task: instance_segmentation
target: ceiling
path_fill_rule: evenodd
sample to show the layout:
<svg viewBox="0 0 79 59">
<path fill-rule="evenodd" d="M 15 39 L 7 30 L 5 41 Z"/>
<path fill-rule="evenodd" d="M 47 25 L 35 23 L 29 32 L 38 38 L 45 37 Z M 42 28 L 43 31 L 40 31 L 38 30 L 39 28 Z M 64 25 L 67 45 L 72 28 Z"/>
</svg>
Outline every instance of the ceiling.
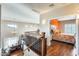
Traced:
<svg viewBox="0 0 79 59">
<path fill-rule="evenodd" d="M 62 7 L 70 4 L 66 3 L 28 3 L 26 4 L 25 2 L 25 5 L 29 7 L 34 11 L 40 13 L 44 13 L 51 10 L 52 9 L 53 9 L 57 8 Z"/>
<path fill-rule="evenodd" d="M 21 4 L 17 3 L 4 3 L 6 4 L 2 4 L 1 9 L 1 19 L 3 20 L 14 21 L 19 22 L 23 22 L 34 23 L 39 24 L 40 22 L 40 14 L 33 11 L 31 11 L 33 10 L 24 5 L 23 6 L 21 2 Z"/>
</svg>

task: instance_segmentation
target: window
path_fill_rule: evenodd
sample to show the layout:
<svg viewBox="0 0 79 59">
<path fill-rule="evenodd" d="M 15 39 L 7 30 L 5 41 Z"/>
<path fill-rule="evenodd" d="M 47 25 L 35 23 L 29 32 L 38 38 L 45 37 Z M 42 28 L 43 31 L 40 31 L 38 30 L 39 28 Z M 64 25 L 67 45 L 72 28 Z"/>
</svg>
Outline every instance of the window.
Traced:
<svg viewBox="0 0 79 59">
<path fill-rule="evenodd" d="M 14 24 L 7 24 L 8 27 L 12 28 L 16 28 L 18 27 Z"/>
<path fill-rule="evenodd" d="M 75 34 L 76 32 L 76 25 L 74 24 L 65 24 L 65 31 L 63 32 L 70 34 Z"/>
</svg>

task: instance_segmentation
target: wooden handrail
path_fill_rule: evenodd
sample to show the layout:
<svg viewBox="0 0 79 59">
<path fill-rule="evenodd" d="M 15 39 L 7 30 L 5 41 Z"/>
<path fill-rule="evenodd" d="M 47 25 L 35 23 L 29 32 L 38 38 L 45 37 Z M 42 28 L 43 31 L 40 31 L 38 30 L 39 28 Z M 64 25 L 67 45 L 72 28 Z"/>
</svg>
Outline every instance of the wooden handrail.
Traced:
<svg viewBox="0 0 79 59">
<path fill-rule="evenodd" d="M 34 42 L 32 42 L 32 39 L 30 39 L 31 38 L 33 37 L 35 39 L 35 37 L 29 35 L 29 37 L 26 35 L 28 38 L 29 39 L 28 41 L 26 42 L 28 45 L 27 48 L 24 51 L 28 50 L 29 49 L 33 50 L 34 52 L 36 52 L 38 55 L 45 56 L 47 51 L 47 45 L 46 44 L 47 44 L 47 41 L 45 37 L 45 32 L 41 32 L 41 34 L 39 35 L 40 37 L 36 40 Z M 30 42 L 29 40 L 31 40 Z M 29 37 L 30 37 L 30 38 Z M 27 39 L 26 39 L 27 40 Z"/>
<path fill-rule="evenodd" d="M 28 50 L 28 49 L 34 45 L 38 40 L 41 40 L 41 45 L 40 43 L 41 46 L 41 50 L 40 48 L 41 52 L 41 56 L 45 56 L 47 52 L 47 44 L 46 46 L 47 42 L 46 38 L 41 38 L 37 40 L 30 44 L 24 51 Z"/>
</svg>

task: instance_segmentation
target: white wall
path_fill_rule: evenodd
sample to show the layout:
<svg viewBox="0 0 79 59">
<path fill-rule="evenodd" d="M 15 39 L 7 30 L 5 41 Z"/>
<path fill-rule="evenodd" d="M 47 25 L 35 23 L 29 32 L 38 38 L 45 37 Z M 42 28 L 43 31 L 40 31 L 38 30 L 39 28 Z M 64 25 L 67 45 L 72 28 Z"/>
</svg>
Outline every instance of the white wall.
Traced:
<svg viewBox="0 0 79 59">
<path fill-rule="evenodd" d="M 79 15 L 77 15 L 76 20 L 76 55 L 79 55 Z"/>
<path fill-rule="evenodd" d="M 1 4 L 0 6 L 0 29 L 1 27 Z M 0 31 L 0 49 L 1 47 L 1 29 Z"/>
<path fill-rule="evenodd" d="M 78 56 L 79 54 L 79 18 L 78 20 Z"/>
<path fill-rule="evenodd" d="M 6 20 L 15 21 L 24 22 L 35 23 L 39 24 L 40 18 L 40 14 L 39 14 L 35 12 L 31 10 L 33 9 L 31 9 L 26 5 L 18 3 L 10 3 L 8 4 L 7 2 L 6 4 L 2 4 L 1 11 L 2 17 L 1 15 L 2 20 Z"/>
</svg>

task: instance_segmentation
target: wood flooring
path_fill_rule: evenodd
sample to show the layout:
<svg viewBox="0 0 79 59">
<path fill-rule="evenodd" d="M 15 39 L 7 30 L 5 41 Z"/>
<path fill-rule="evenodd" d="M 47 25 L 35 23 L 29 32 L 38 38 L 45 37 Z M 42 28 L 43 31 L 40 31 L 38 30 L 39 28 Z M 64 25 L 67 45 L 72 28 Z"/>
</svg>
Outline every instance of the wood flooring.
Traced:
<svg viewBox="0 0 79 59">
<path fill-rule="evenodd" d="M 54 41 L 53 40 L 51 46 L 48 47 L 47 52 L 47 56 L 72 56 L 74 54 L 72 54 L 74 47 L 73 45 L 68 44 L 60 42 Z M 11 56 L 23 56 L 24 55 L 23 52 L 24 51 L 18 50 L 16 52 L 15 50 L 12 54 L 11 52 Z"/>
<path fill-rule="evenodd" d="M 74 54 L 72 54 L 74 47 L 75 46 L 71 45 L 65 43 L 54 41 L 53 40 L 51 46 L 48 47 L 47 52 L 47 56 L 72 56 Z"/>
<path fill-rule="evenodd" d="M 24 55 L 22 50 L 17 50 L 13 52 L 9 55 L 12 56 L 23 56 Z"/>
</svg>

